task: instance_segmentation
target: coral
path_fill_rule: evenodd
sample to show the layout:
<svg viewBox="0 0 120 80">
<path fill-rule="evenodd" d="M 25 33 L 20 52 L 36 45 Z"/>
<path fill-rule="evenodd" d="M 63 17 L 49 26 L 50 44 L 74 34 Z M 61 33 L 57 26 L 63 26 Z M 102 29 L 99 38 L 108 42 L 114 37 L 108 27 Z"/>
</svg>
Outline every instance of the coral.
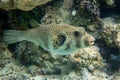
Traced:
<svg viewBox="0 0 120 80">
<path fill-rule="evenodd" d="M 96 46 L 93 46 L 83 49 L 80 50 L 74 54 L 74 60 L 76 61 L 81 65 L 82 62 L 82 66 L 86 66 L 87 68 L 91 70 L 98 67 L 99 68 L 103 66 L 102 58 L 99 52 L 99 48 L 97 48 Z M 89 52 L 90 52 L 90 53 L 89 54 Z M 97 62 L 96 63 L 96 61 L 97 61 Z M 90 66 L 87 66 L 88 65 Z"/>
<path fill-rule="evenodd" d="M 104 39 L 108 45 L 120 48 L 120 24 L 119 23 L 115 23 L 115 22 L 113 18 L 107 17 L 109 18 L 105 18 L 103 21 L 102 35 Z"/>
<path fill-rule="evenodd" d="M 71 55 L 67 56 L 52 55 L 47 52 L 43 51 L 42 53 L 42 49 L 37 48 L 31 43 L 24 44 L 27 42 L 23 42 L 21 43 L 17 46 L 16 45 L 16 49 L 15 54 L 17 59 L 18 59 L 25 63 L 24 64 L 28 63 L 38 65 L 40 65 L 38 66 L 42 68 L 38 70 L 37 69 L 37 73 L 42 74 L 55 74 L 53 73 L 59 74 L 63 74 L 68 73 L 72 70 L 76 70 L 77 71 L 83 68 L 85 68 L 92 71 L 95 69 L 99 69 L 103 67 L 104 65 L 102 59 L 101 55 L 100 57 L 99 49 L 96 47 L 95 46 L 79 50 L 79 51 Z M 30 73 L 34 73 L 32 72 L 30 71 Z M 30 46 L 31 45 L 33 46 Z M 92 53 L 89 53 L 90 52 Z"/>
<path fill-rule="evenodd" d="M 88 18 L 91 16 L 89 15 L 94 16 L 92 17 L 96 19 L 94 20 L 98 20 L 100 16 L 100 13 L 98 5 L 99 7 L 99 3 L 96 2 L 96 0 L 74 0 L 74 6 L 73 6 L 78 12 L 79 10 L 78 14 L 82 15 Z M 89 13 L 89 14 L 88 15 L 88 13 Z M 90 19 L 91 19 L 91 18 L 90 17 Z"/>
<path fill-rule="evenodd" d="M 1 0 L 0 3 L 0 8 L 7 10 L 18 9 L 22 10 L 27 11 L 31 10 L 36 7 L 36 6 L 45 4 L 51 1 L 52 0 L 43 0 L 45 1 L 41 0 Z"/>
<path fill-rule="evenodd" d="M 73 0 L 64 0 L 62 7 L 63 9 L 70 10 L 70 9 L 73 5 Z"/>
<path fill-rule="evenodd" d="M 54 23 L 58 24 L 63 22 L 63 19 L 60 14 L 60 13 L 61 12 L 56 9 L 51 7 L 47 7 L 45 11 L 46 11 L 46 14 L 44 16 L 41 20 L 41 24 L 56 24 Z"/>
<path fill-rule="evenodd" d="M 24 30 L 28 29 L 33 27 L 34 26 L 30 26 L 29 21 L 29 20 L 34 19 L 39 22 L 40 22 L 41 17 L 42 18 L 44 12 L 45 11 L 41 10 L 42 9 L 38 7 L 36 8 L 29 12 L 30 11 L 25 12 L 27 11 L 13 10 L 8 11 L 8 17 L 7 24 L 10 29 Z"/>
<path fill-rule="evenodd" d="M 94 9 L 89 9 L 90 13 L 89 11 L 90 14 L 86 13 L 82 13 L 87 11 L 85 9 L 84 7 L 82 11 L 79 4 L 79 8 L 78 5 L 78 3 L 72 3 L 75 1 L 71 0 L 64 0 L 64 3 L 63 1 L 59 1 L 52 5 L 56 5 L 56 3 L 58 3 L 60 4 L 55 7 L 50 5 L 46 7 L 43 7 L 42 11 L 41 8 L 38 7 L 34 9 L 30 12 L 23 12 L 18 10 L 10 11 L 9 11 L 8 15 L 9 13 L 9 18 L 8 22 L 9 24 L 8 26 L 13 29 L 20 29 L 24 30 L 30 28 L 31 28 L 31 26 L 29 27 L 28 28 L 29 24 L 28 22 L 31 18 L 36 20 L 42 24 L 48 24 L 55 23 L 57 24 L 62 23 L 66 23 L 71 24 L 75 26 L 86 26 L 90 24 L 93 25 L 95 21 L 93 20 L 98 17 L 95 16 L 98 16 L 99 17 L 98 13 L 99 11 L 98 7 L 96 7 L 98 3 L 95 2 L 94 0 L 94 2 L 86 1 L 89 2 L 88 6 L 96 6 L 92 8 Z M 95 10 L 96 10 L 98 9 L 95 14 L 93 13 L 91 13 L 91 11 L 95 12 Z M 72 12 L 75 12 L 75 16 L 72 15 Z M 59 5 L 62 3 L 64 5 Z M 96 4 L 95 4 L 93 3 L 97 3 Z M 45 11 L 45 16 L 44 14 Z M 86 28 L 88 28 L 87 26 Z"/>
<path fill-rule="evenodd" d="M 72 55 L 68 56 L 52 56 L 49 54 L 43 51 L 42 53 L 39 53 L 43 50 L 40 50 L 37 48 L 31 43 L 22 42 L 21 44 L 20 42 L 18 46 L 16 46 L 16 50 L 18 50 L 19 51 L 15 51 L 16 57 L 16 58 L 21 60 L 22 63 L 25 62 L 30 62 L 30 64 L 34 64 L 36 65 L 32 65 L 28 66 L 26 63 L 27 66 L 21 65 L 19 65 L 19 62 L 15 59 L 14 59 L 10 56 L 5 58 L 3 55 L 2 58 L 0 66 L 0 78 L 4 80 L 5 79 L 26 79 L 30 80 L 35 79 L 35 80 L 40 79 L 60 79 L 67 79 L 71 80 L 75 79 L 84 80 L 88 79 L 91 80 L 95 79 L 102 80 L 107 80 L 108 75 L 103 72 L 100 71 L 100 70 L 103 66 L 102 58 L 100 55 L 99 50 L 98 48 L 94 46 L 89 48 L 83 49 L 80 50 Z M 1 54 L 0 55 L 1 55 L 4 53 L 6 53 L 6 50 L 2 50 Z M 44 76 L 42 76 L 46 74 L 48 75 Z M 8 50 L 7 52 L 9 52 Z M 89 53 L 90 52 L 92 53 Z M 27 57 L 28 56 L 30 57 Z M 20 58 L 21 56 L 21 59 Z"/>
<path fill-rule="evenodd" d="M 24 72 L 23 67 L 20 65 L 18 65 L 19 61 L 15 60 L 14 60 L 12 56 L 13 56 L 9 50 L 8 50 L 6 45 L 2 43 L 0 43 L 0 79 L 2 80 L 10 78 L 12 76 L 16 76 L 13 74 L 19 74 L 23 72 Z"/>
<path fill-rule="evenodd" d="M 119 8 L 119 2 L 118 0 L 97 0 L 99 1 L 101 14 L 100 15 L 101 17 L 105 15 L 107 16 L 109 16 L 105 14 L 107 13 L 110 13 L 112 10 L 112 12 L 117 11 L 117 7 Z M 118 8 L 118 12 L 119 10 Z"/>
<path fill-rule="evenodd" d="M 32 43 L 28 43 L 24 42 L 15 47 L 18 47 L 16 52 L 19 57 L 16 56 L 18 59 L 21 55 L 21 58 L 24 59 L 24 63 L 25 62 L 29 60 L 31 64 L 35 64 L 36 63 L 31 63 L 31 61 L 35 62 L 38 64 L 36 65 L 31 65 L 29 66 L 19 65 L 19 62 L 15 59 L 8 55 L 6 55 L 10 58 L 2 56 L 2 60 L 0 59 L 2 63 L 0 65 L 0 77 L 2 80 L 7 79 L 21 79 L 21 80 L 25 79 L 30 80 L 35 79 L 33 80 L 42 79 L 40 80 L 47 79 L 51 79 L 49 80 L 56 79 L 65 79 L 74 80 L 72 79 L 87 80 L 85 79 L 91 80 L 95 79 L 100 80 L 109 80 L 108 77 L 108 75 L 101 71 L 100 70 L 103 65 L 102 59 L 99 52 L 98 53 L 99 49 L 98 48 L 94 46 L 89 48 L 79 50 L 78 52 L 74 53 L 74 55 L 66 56 L 52 56 L 49 54 L 44 52 L 44 50 L 42 53 L 38 52 L 42 50 L 37 50 L 37 49 L 34 45 L 34 48 Z M 4 52 L 5 53 L 10 51 L 2 50 L 0 53 L 1 56 Z M 26 46 L 25 48 L 25 43 L 27 44 Z M 28 47 L 28 49 L 30 50 L 26 51 Z M 27 54 L 25 55 L 23 57 L 23 54 Z M 30 58 L 30 59 L 26 59 L 26 58 Z M 45 76 L 43 75 L 48 74 Z M 42 58 L 41 59 L 41 60 L 38 59 Z M 8 61 L 8 62 L 5 61 L 9 60 Z M 39 63 L 39 66 L 36 66 L 38 65 Z M 58 74 L 60 75 L 55 75 Z M 22 61 L 23 64 L 23 60 Z M 31 45 L 33 46 L 30 46 Z M 30 51 L 31 50 L 33 51 Z M 92 53 L 89 53 L 90 52 Z M 27 57 L 28 56 L 30 57 Z"/>
<path fill-rule="evenodd" d="M 117 73 L 116 71 L 115 75 L 114 73 L 113 76 L 113 80 L 119 80 L 120 78 L 120 68 Z"/>
<path fill-rule="evenodd" d="M 43 59 L 41 58 L 43 56 L 40 55 L 44 54 L 45 54 L 44 50 L 43 52 L 41 48 L 40 50 L 37 45 L 36 47 L 33 43 L 29 43 L 22 41 L 24 42 L 19 43 L 21 44 L 16 45 L 15 52 L 14 54 L 16 59 L 18 59 L 23 62 L 23 64 L 29 63 L 33 63 L 36 64 L 36 62 L 42 62 Z M 39 56 L 40 56 L 41 56 L 40 58 Z"/>
<path fill-rule="evenodd" d="M 106 0 L 104 1 L 108 4 L 106 5 L 110 5 L 111 6 L 115 4 L 115 0 Z"/>
<path fill-rule="evenodd" d="M 104 72 L 98 71 L 97 70 L 93 72 L 95 74 L 92 74 L 85 69 L 81 70 L 83 71 L 82 75 L 79 73 L 77 73 L 73 71 L 71 72 L 67 75 L 59 75 L 61 76 L 57 75 L 58 76 L 53 75 L 44 77 L 45 76 L 38 76 L 34 77 L 34 79 L 38 80 L 36 79 L 42 79 L 40 80 L 44 79 L 48 79 L 53 80 L 54 79 L 67 80 L 74 80 L 72 79 L 79 80 L 110 80 L 108 77 L 107 79 L 108 75 L 103 73 Z"/>
<path fill-rule="evenodd" d="M 58 4 L 63 3 L 63 5 L 60 5 L 56 7 L 50 6 L 49 5 L 46 9 L 45 8 L 46 12 L 45 16 L 41 19 L 41 23 L 43 24 L 58 23 L 58 24 L 61 23 L 66 23 L 71 24 L 75 26 L 85 26 L 99 22 L 97 23 L 99 23 L 100 12 L 98 7 L 99 3 L 98 4 L 95 0 L 93 1 L 89 1 L 89 0 L 85 2 L 87 2 L 90 4 L 84 5 L 82 8 L 80 5 L 81 2 L 81 5 L 84 4 L 84 0 L 83 1 L 69 0 L 65 0 L 62 2 L 63 1 L 59 2 L 60 3 Z"/>
<path fill-rule="evenodd" d="M 5 64 L 5 62 L 10 62 L 7 60 L 12 59 L 12 55 L 8 49 L 7 50 L 7 45 L 3 44 L 5 43 L 0 42 L 0 62 L 1 64 Z"/>
<path fill-rule="evenodd" d="M 20 42 L 16 47 L 16 49 L 14 55 L 16 55 L 16 59 L 19 60 L 18 59 L 27 66 L 23 66 L 23 67 L 15 63 L 13 59 L 12 63 L 6 64 L 5 64 L 6 66 L 1 69 L 0 70 L 2 77 L 1 75 L 1 79 L 26 79 L 30 80 L 35 79 L 50 79 L 52 80 L 53 78 L 56 79 L 67 79 L 71 80 L 75 79 L 84 80 L 88 79 L 91 80 L 95 79 L 102 80 L 107 80 L 108 75 L 101 71 L 99 71 L 103 68 L 104 64 L 104 61 L 103 63 L 102 58 L 100 55 L 99 50 L 97 47 L 93 46 L 89 47 L 90 48 L 81 49 L 73 54 L 68 56 L 62 56 L 52 55 L 46 52 L 39 49 L 31 43 L 25 42 Z M 9 72 L 7 73 L 9 74 L 3 72 L 5 71 Z M 13 68 L 12 72 L 11 69 L 11 68 Z M 29 65 L 26 64 L 29 63 Z M 45 75 L 47 76 L 42 76 Z M 7 74 L 7 76 L 5 75 Z M 19 68 L 20 67 L 22 68 Z"/>
</svg>

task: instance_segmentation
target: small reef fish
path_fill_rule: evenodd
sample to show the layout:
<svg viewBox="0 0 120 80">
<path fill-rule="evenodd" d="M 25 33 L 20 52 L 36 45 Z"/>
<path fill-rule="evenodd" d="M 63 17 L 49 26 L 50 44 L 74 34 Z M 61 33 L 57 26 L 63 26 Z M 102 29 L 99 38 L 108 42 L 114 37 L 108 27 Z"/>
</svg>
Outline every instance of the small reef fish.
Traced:
<svg viewBox="0 0 120 80">
<path fill-rule="evenodd" d="M 32 42 L 37 45 L 41 47 L 45 50 L 46 50 L 52 54 L 55 53 L 61 55 L 65 55 L 73 53 L 81 48 L 83 48 L 94 44 L 95 39 L 91 35 L 87 33 L 83 27 L 75 27 L 71 25 L 65 24 L 56 24 L 42 25 L 37 22 L 36 22 L 32 20 L 31 20 L 30 24 L 35 27 L 35 28 L 23 31 L 17 30 L 5 30 L 3 33 L 3 39 L 5 43 L 9 45 L 10 44 L 11 44 L 25 40 L 26 41 Z"/>
</svg>

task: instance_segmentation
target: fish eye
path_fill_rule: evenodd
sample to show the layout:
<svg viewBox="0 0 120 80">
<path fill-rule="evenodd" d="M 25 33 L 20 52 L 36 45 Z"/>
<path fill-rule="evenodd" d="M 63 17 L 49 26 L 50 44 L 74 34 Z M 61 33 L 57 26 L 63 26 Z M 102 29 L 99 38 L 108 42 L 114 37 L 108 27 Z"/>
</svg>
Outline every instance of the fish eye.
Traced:
<svg viewBox="0 0 120 80">
<path fill-rule="evenodd" d="M 77 37 L 81 34 L 77 31 L 73 31 L 75 32 L 72 34 L 76 35 L 74 36 Z"/>
<path fill-rule="evenodd" d="M 59 45 L 63 45 L 66 39 L 66 35 L 64 34 L 59 34 L 58 36 L 58 40 L 57 44 Z"/>
</svg>

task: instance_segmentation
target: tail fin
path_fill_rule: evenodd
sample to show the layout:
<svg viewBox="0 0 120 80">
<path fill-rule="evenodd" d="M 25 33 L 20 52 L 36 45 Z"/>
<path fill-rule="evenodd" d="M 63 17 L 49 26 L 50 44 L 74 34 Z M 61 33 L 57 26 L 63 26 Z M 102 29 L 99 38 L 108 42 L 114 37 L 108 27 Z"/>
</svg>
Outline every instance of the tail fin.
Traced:
<svg viewBox="0 0 120 80">
<path fill-rule="evenodd" d="M 10 44 L 18 42 L 25 40 L 24 39 L 25 32 L 24 31 L 14 30 L 5 30 L 3 33 L 3 39 L 6 44 Z"/>
</svg>

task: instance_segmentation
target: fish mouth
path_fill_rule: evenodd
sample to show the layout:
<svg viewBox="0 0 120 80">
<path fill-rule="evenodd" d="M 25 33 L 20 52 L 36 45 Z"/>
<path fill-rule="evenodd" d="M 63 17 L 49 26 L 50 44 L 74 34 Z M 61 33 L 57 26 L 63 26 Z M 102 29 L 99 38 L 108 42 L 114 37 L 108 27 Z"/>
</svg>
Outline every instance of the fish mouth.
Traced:
<svg viewBox="0 0 120 80">
<path fill-rule="evenodd" d="M 90 45 L 94 45 L 94 41 L 90 41 L 89 43 Z"/>
<path fill-rule="evenodd" d="M 95 44 L 95 40 L 91 41 L 88 41 L 88 46 L 93 46 Z"/>
<path fill-rule="evenodd" d="M 85 38 L 84 43 L 86 46 L 93 46 L 95 44 L 95 40 L 86 40 Z"/>
</svg>

